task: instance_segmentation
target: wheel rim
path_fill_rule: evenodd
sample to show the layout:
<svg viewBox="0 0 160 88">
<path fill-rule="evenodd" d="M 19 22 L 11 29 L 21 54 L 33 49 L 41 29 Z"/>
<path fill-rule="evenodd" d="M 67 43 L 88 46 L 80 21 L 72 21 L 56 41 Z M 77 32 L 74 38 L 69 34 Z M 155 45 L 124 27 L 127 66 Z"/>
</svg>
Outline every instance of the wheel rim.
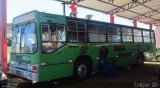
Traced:
<svg viewBox="0 0 160 88">
<path fill-rule="evenodd" d="M 83 64 L 79 65 L 79 66 L 77 70 L 78 76 L 82 78 L 86 76 L 87 72 L 87 66 Z"/>
</svg>

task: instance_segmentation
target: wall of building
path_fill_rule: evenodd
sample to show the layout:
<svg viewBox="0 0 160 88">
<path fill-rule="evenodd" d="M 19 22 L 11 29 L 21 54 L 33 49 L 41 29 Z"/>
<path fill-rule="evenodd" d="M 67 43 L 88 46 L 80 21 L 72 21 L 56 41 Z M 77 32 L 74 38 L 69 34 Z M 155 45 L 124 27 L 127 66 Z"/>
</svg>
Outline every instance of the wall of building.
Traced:
<svg viewBox="0 0 160 88">
<path fill-rule="evenodd" d="M 156 48 L 160 48 L 160 29 L 158 27 L 156 30 L 155 28 L 155 32 L 156 42 Z"/>
</svg>

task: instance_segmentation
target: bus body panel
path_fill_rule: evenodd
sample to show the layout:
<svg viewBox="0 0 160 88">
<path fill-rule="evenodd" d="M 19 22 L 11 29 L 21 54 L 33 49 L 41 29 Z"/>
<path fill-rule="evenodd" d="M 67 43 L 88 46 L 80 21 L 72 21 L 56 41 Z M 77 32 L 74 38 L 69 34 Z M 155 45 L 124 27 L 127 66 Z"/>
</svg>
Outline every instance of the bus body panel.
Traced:
<svg viewBox="0 0 160 88">
<path fill-rule="evenodd" d="M 72 20 L 81 21 L 85 23 L 87 27 L 86 28 L 88 31 L 88 23 L 92 22 L 96 24 L 97 23 L 104 24 L 107 29 L 106 25 L 107 26 L 111 24 L 95 21 L 90 21 L 82 19 L 73 18 L 56 15 L 40 12 L 36 12 L 35 19 L 33 20 L 36 24 L 37 44 L 37 50 L 35 53 L 29 54 L 21 54 L 17 53 L 15 54 L 11 54 L 10 64 L 11 62 L 20 64 L 15 67 L 16 66 L 12 66 L 12 63 L 9 67 L 11 75 L 12 74 L 19 75 L 15 72 L 17 71 L 18 72 L 19 71 L 23 73 L 27 73 L 27 75 L 31 75 L 34 77 L 30 78 L 27 76 L 20 75 L 20 77 L 26 78 L 34 81 L 39 82 L 51 80 L 65 77 L 72 76 L 73 74 L 74 69 L 74 65 L 78 57 L 87 55 L 91 58 L 92 68 L 93 73 L 98 71 L 99 69 L 99 60 L 100 60 L 99 56 L 100 48 L 101 46 L 105 46 L 108 48 L 109 52 L 108 58 L 113 60 L 114 63 L 115 61 L 118 67 L 119 67 L 132 64 L 136 64 L 137 60 L 137 55 L 139 52 L 143 52 L 145 57 L 148 59 L 154 58 L 155 56 L 155 43 L 148 43 L 140 42 L 142 43 L 125 42 L 121 42 L 123 41 L 117 43 L 107 42 L 91 42 L 87 41 L 85 45 L 84 42 L 69 42 L 67 32 L 66 35 L 66 40 L 61 47 L 60 47 L 53 51 L 48 53 L 44 52 L 43 53 L 42 44 L 42 26 L 44 24 L 50 24 L 63 25 L 65 28 L 65 32 L 69 31 L 67 21 Z M 31 66 L 37 71 L 32 71 L 26 70 L 27 64 L 32 65 L 37 65 L 35 66 Z M 114 24 L 117 26 L 121 27 L 125 27 L 130 28 L 134 30 L 132 27 L 123 26 Z M 87 52 L 84 52 L 84 46 L 85 47 L 85 51 Z M 20 65 L 25 65 L 23 69 L 23 66 Z M 38 66 L 38 70 L 36 67 L 37 66 Z"/>
</svg>

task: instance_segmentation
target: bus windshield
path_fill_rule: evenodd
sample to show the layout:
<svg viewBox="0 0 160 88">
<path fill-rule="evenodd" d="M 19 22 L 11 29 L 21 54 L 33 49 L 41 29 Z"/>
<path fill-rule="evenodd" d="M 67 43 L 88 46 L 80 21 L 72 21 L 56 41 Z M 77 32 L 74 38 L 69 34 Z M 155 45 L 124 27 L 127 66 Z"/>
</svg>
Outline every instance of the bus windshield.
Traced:
<svg viewBox="0 0 160 88">
<path fill-rule="evenodd" d="M 29 23 L 20 25 L 15 25 L 13 29 L 13 33 L 12 46 L 12 51 L 10 52 L 15 53 L 32 53 L 36 52 L 37 48 L 37 44 L 36 31 L 36 27 L 35 23 L 31 22 L 33 23 Z"/>
</svg>

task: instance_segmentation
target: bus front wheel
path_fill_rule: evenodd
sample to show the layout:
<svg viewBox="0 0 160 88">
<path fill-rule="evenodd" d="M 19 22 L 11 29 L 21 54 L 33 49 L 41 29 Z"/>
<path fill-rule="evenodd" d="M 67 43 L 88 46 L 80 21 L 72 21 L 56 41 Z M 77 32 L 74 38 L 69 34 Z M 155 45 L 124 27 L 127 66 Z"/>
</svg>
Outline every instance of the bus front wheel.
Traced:
<svg viewBox="0 0 160 88">
<path fill-rule="evenodd" d="M 74 66 L 74 77 L 79 80 L 85 79 L 88 78 L 91 73 L 91 67 L 89 63 L 90 62 L 88 62 L 85 60 L 80 60 L 76 61 L 76 62 Z"/>
</svg>

